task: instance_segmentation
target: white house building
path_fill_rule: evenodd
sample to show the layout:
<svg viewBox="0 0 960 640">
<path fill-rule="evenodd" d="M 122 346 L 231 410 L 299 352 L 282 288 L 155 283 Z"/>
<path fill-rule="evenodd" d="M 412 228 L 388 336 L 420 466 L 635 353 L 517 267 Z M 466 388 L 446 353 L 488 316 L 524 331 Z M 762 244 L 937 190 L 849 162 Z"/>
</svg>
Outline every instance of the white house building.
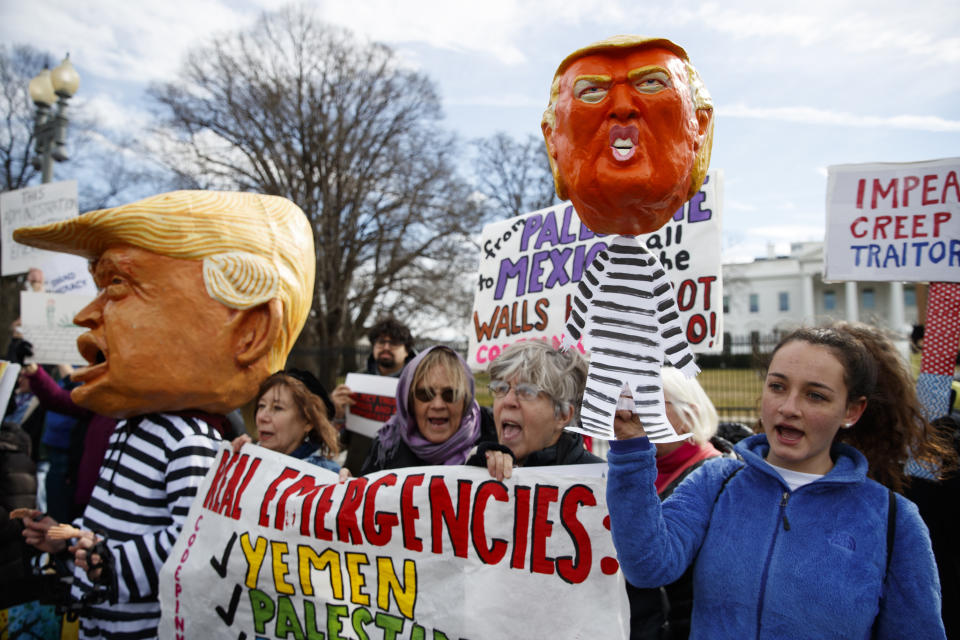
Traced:
<svg viewBox="0 0 960 640">
<path fill-rule="evenodd" d="M 764 337 L 781 335 L 799 326 L 819 324 L 833 320 L 861 321 L 896 331 L 905 339 L 909 338 L 911 325 L 918 322 L 918 313 L 916 289 L 913 283 L 889 282 L 842 282 L 824 283 L 823 278 L 823 242 L 792 243 L 789 256 L 774 256 L 771 245 L 770 255 L 750 263 L 726 264 L 722 265 L 725 344 L 730 344 L 729 336 L 749 336 L 754 341 Z"/>
</svg>

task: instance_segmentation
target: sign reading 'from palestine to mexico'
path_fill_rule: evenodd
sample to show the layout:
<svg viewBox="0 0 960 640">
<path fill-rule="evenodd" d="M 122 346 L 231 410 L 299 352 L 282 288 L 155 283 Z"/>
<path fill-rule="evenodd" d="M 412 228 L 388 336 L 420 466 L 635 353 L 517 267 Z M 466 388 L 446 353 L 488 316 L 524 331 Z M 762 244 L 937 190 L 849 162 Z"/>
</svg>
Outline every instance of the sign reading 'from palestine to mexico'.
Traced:
<svg viewBox="0 0 960 640">
<path fill-rule="evenodd" d="M 598 253 L 607 248 L 607 236 L 596 234 L 582 224 L 571 204 L 566 202 L 552 207 L 488 225 L 483 229 L 478 277 L 469 341 L 468 363 L 473 369 L 482 370 L 511 343 L 527 339 L 549 340 L 556 347 L 560 345 L 571 297 L 586 270 Z M 722 349 L 721 213 L 722 193 L 722 171 L 710 170 L 701 189 L 660 230 L 638 237 L 648 250 L 657 257 L 672 282 L 686 339 L 694 352 L 716 352 Z"/>
</svg>

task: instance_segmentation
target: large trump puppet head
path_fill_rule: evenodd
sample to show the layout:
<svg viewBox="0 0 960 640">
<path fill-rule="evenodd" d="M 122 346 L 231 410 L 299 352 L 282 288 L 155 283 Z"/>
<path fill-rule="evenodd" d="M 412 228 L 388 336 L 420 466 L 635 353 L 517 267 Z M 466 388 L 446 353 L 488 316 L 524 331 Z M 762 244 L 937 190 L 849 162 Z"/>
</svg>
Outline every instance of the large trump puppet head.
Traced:
<svg viewBox="0 0 960 640">
<path fill-rule="evenodd" d="M 558 197 L 571 200 L 583 222 L 596 233 L 632 235 L 658 230 L 701 187 L 709 162 L 712 137 L 712 101 L 684 50 L 667 39 L 633 36 L 614 36 L 573 52 L 562 61 L 555 74 L 550 93 L 550 103 L 543 116 L 542 125 Z"/>
<path fill-rule="evenodd" d="M 114 208 L 94 211 L 60 222 L 15 230 L 16 241 L 40 248 L 88 257 L 99 295 L 74 318 L 75 323 L 89 330 L 78 339 L 78 349 L 90 365 L 76 371 L 72 377 L 82 384 L 71 392 L 75 402 L 98 413 L 120 418 L 157 411 L 200 410 L 223 414 L 250 400 L 269 373 L 281 369 L 311 307 L 315 268 L 313 238 L 308 219 L 298 207 L 285 198 L 247 193 L 178 190 Z"/>
</svg>

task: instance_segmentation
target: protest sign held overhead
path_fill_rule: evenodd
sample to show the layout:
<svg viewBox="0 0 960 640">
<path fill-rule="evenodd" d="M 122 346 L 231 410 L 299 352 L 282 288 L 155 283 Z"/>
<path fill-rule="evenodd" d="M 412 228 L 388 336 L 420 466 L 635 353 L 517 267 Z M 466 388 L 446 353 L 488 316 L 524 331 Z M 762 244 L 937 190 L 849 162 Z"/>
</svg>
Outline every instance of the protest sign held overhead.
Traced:
<svg viewBox="0 0 960 640">
<path fill-rule="evenodd" d="M 612 236 L 596 234 L 583 225 L 570 202 L 487 225 L 483 231 L 472 326 L 469 336 L 469 365 L 475 369 L 483 369 L 512 342 L 528 339 L 544 339 L 559 348 L 575 290 L 592 261 L 610 244 Z M 722 171 L 711 170 L 701 188 L 659 231 L 637 236 L 649 252 L 658 258 L 674 288 L 681 326 L 693 352 L 715 352 L 722 348 L 721 218 Z"/>
<path fill-rule="evenodd" d="M 922 162 L 904 163 L 836 165 L 828 168 L 825 268 L 824 279 L 828 281 L 856 280 L 863 281 L 960 282 L 960 157 Z"/>
<path fill-rule="evenodd" d="M 566 637 L 627 638 L 629 607 L 609 531 L 603 477 L 579 466 L 568 474 L 563 469 L 518 469 L 506 484 L 491 480 L 486 470 L 467 467 L 424 467 L 373 474 L 338 484 L 335 473 L 249 444 L 235 454 L 225 444 L 199 490 L 180 537 L 158 578 L 163 613 L 160 638 L 193 637 L 467 639 L 543 636 L 544 629 L 562 630 Z"/>
</svg>

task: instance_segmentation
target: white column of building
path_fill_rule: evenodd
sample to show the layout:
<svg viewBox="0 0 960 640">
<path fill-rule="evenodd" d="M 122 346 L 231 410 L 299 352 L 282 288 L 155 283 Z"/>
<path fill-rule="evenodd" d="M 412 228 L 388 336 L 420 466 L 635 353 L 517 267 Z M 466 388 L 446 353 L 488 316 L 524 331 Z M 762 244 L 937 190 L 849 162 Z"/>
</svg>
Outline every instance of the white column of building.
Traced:
<svg viewBox="0 0 960 640">
<path fill-rule="evenodd" d="M 889 294 L 889 327 L 899 333 L 904 330 L 905 322 L 904 295 L 903 282 L 891 282 Z"/>
<path fill-rule="evenodd" d="M 845 281 L 845 301 L 846 321 L 855 322 L 859 320 L 859 310 L 857 286 L 857 281 Z"/>
<path fill-rule="evenodd" d="M 904 294 L 902 282 L 891 282 L 889 294 L 889 328 L 896 332 L 896 336 L 894 339 L 894 344 L 906 362 L 910 362 L 910 351 L 908 338 L 910 334 L 905 325 Z"/>
<path fill-rule="evenodd" d="M 809 273 L 802 273 L 802 301 L 803 323 L 812 324 L 815 320 L 814 294 L 813 275 Z"/>
</svg>

